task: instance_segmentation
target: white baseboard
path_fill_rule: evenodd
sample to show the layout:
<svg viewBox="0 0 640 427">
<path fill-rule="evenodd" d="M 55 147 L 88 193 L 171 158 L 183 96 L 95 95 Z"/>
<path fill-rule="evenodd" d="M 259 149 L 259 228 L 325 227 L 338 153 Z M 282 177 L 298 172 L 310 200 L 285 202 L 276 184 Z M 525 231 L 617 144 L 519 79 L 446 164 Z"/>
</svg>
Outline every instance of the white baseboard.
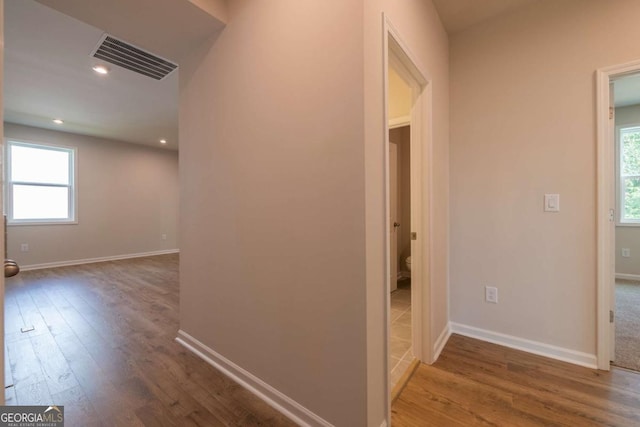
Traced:
<svg viewBox="0 0 640 427">
<path fill-rule="evenodd" d="M 527 352 L 554 359 L 586 367 L 594 369 L 597 369 L 597 359 L 595 354 L 590 354 L 525 339 L 496 332 L 457 323 L 451 322 L 451 331 L 458 334 Z"/>
<path fill-rule="evenodd" d="M 226 375 L 296 423 L 301 426 L 313 426 L 332 427 L 332 424 L 323 419 L 254 375 L 250 373 L 183 331 L 179 329 L 176 341 L 208 363 L 218 369 Z"/>
<path fill-rule="evenodd" d="M 616 279 L 631 280 L 636 281 L 640 281 L 640 275 L 632 274 L 616 273 L 615 276 Z"/>
<path fill-rule="evenodd" d="M 384 420 L 381 425 L 380 427 L 387 427 L 388 425 L 386 420 Z"/>
<path fill-rule="evenodd" d="M 113 256 L 93 258 L 75 260 L 55 262 L 36 264 L 19 266 L 21 271 L 37 270 L 38 269 L 62 267 L 69 266 L 110 261 L 153 256 L 168 254 L 179 253 L 179 249 L 171 249 L 169 250 L 164 250 L 141 253 L 117 255 Z"/>
<path fill-rule="evenodd" d="M 447 323 L 446 327 L 445 327 L 436 341 L 434 345 L 433 354 L 433 362 L 437 361 L 440 355 L 452 333 L 450 323 Z"/>
</svg>

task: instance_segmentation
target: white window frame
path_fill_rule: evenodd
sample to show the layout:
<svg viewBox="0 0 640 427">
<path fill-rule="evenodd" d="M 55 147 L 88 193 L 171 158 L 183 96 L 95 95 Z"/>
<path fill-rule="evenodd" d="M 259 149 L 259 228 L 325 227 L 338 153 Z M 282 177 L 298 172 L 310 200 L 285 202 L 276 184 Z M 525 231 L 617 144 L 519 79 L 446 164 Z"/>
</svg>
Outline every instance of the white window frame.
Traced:
<svg viewBox="0 0 640 427">
<path fill-rule="evenodd" d="M 26 225 L 46 225 L 69 224 L 78 224 L 78 203 L 77 180 L 77 147 L 64 146 L 39 142 L 29 141 L 7 138 L 5 141 L 6 174 L 5 179 L 6 184 L 5 200 L 5 204 L 7 212 L 7 225 L 13 226 Z M 12 173 L 11 146 L 19 146 L 65 152 L 69 154 L 69 185 L 62 184 L 36 183 L 16 181 L 11 181 Z M 47 219 L 13 219 L 13 185 L 40 185 L 50 187 L 61 187 L 68 188 L 69 217 L 60 219 L 55 218 Z"/>
<path fill-rule="evenodd" d="M 640 132 L 640 123 L 636 124 L 631 124 L 616 126 L 616 149 L 617 153 L 616 158 L 616 182 L 618 199 L 617 202 L 618 211 L 617 220 L 617 226 L 640 227 L 640 219 L 624 219 L 624 211 L 625 189 L 623 184 L 622 167 L 622 160 L 623 156 L 622 147 L 622 137 L 621 139 L 622 132 L 631 129 L 636 129 Z M 636 177 L 635 175 L 630 177 Z"/>
</svg>

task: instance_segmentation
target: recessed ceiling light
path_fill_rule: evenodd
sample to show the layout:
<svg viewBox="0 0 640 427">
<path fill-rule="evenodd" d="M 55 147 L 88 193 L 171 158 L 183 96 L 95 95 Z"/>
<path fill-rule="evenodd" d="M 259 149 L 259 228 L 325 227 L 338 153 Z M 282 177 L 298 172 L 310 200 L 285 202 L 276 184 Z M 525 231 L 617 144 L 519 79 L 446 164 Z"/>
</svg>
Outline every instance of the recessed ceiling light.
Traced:
<svg viewBox="0 0 640 427">
<path fill-rule="evenodd" d="M 56 124 L 60 125 L 64 123 L 63 120 L 59 119 L 53 119 L 52 121 Z"/>
<path fill-rule="evenodd" d="M 109 70 L 104 66 L 100 65 L 97 65 L 92 68 L 96 73 L 104 75 L 108 74 Z"/>
<path fill-rule="evenodd" d="M 166 144 L 167 143 L 166 139 L 161 139 L 158 141 L 162 144 Z"/>
</svg>

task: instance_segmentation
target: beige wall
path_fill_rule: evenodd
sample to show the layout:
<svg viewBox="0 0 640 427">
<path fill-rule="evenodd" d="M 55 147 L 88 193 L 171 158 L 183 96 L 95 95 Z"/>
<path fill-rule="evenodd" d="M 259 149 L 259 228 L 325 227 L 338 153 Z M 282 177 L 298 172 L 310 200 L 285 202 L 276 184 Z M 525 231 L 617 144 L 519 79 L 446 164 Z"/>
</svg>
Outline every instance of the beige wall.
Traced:
<svg viewBox="0 0 640 427">
<path fill-rule="evenodd" d="M 432 136 L 433 142 L 432 152 L 433 170 L 426 172 L 431 174 L 433 181 L 431 192 L 434 202 L 431 208 L 431 218 L 433 226 L 433 246 L 425 253 L 425 257 L 431 256 L 430 267 L 431 293 L 425 292 L 422 305 L 429 308 L 423 317 L 430 322 L 430 330 L 425 330 L 424 348 L 433 349 L 436 340 L 448 326 L 448 311 L 449 165 L 449 71 L 448 38 L 431 1 L 417 0 L 396 1 L 388 0 L 366 0 L 365 5 L 365 65 L 364 84 L 365 92 L 366 228 L 367 320 L 368 411 L 370 425 L 379 426 L 386 409 L 385 383 L 387 378 L 385 355 L 383 351 L 386 334 L 386 320 L 384 315 L 386 292 L 384 269 L 385 262 L 384 163 L 384 129 L 381 124 L 385 107 L 383 96 L 382 13 L 389 19 L 416 60 L 418 66 L 431 79 L 432 103 L 425 115 L 432 117 L 432 126 L 425 132 Z M 429 245 L 424 238 L 421 243 Z"/>
<path fill-rule="evenodd" d="M 616 251 L 615 256 L 616 262 L 615 271 L 617 274 L 640 275 L 640 226 L 616 226 Z M 640 124 L 640 104 L 631 106 L 616 108 L 615 118 L 616 126 L 632 125 L 636 125 Z M 622 257 L 622 248 L 629 248 L 631 256 L 627 258 Z"/>
<path fill-rule="evenodd" d="M 410 222 L 411 218 L 410 177 L 410 126 L 404 126 L 399 128 L 391 129 L 389 136 L 390 142 L 396 143 L 398 147 L 398 220 L 401 225 L 397 234 L 398 242 L 398 271 L 407 271 L 405 260 L 411 253 L 410 242 L 411 244 L 410 235 L 411 231 Z"/>
<path fill-rule="evenodd" d="M 434 330 L 442 331 L 446 324 L 448 129 L 448 73 L 447 38 L 431 2 L 374 2 L 354 0 L 324 4 L 282 0 L 229 2 L 229 24 L 182 87 L 181 98 L 181 329 L 334 425 L 380 425 L 387 411 L 385 339 L 384 216 L 384 189 L 382 154 L 384 142 L 380 11 L 388 10 L 419 60 L 434 77 L 435 186 L 437 235 L 434 271 Z"/>
<path fill-rule="evenodd" d="M 640 15 L 640 2 L 625 0 L 606 2 L 598 0 L 542 0 L 515 12 L 496 18 L 451 37 L 452 114 L 451 135 L 451 317 L 454 322 L 594 355 L 596 350 L 596 176 L 595 69 L 640 58 L 640 29 L 635 18 Z M 543 213 L 544 193 L 560 193 L 561 213 Z M 499 290 L 499 305 L 484 303 L 484 285 L 496 286 Z"/>
<path fill-rule="evenodd" d="M 366 377 L 363 124 L 362 3 L 356 0 L 333 2 L 301 2 L 294 0 L 240 0 L 229 3 L 229 23 L 181 91 L 180 126 L 181 156 L 181 329 L 234 363 L 334 425 L 363 426 L 366 421 Z"/>
<path fill-rule="evenodd" d="M 8 226 L 8 255 L 23 266 L 177 249 L 178 177 L 178 155 L 176 151 L 157 149 L 96 138 L 6 123 L 3 131 L 7 139 L 63 145 L 77 148 L 78 184 L 78 224 L 64 225 Z M 29 243 L 29 252 L 20 252 L 21 243 Z M 167 240 L 160 239 L 162 234 L 167 234 Z"/>
</svg>

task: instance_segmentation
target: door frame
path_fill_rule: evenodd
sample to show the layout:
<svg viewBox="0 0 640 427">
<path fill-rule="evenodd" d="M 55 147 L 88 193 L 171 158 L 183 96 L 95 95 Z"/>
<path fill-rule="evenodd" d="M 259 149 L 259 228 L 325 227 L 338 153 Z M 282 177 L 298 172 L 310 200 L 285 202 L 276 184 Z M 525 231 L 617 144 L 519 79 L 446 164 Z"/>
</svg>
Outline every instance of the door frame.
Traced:
<svg viewBox="0 0 640 427">
<path fill-rule="evenodd" d="M 614 338 L 610 320 L 610 310 L 614 310 L 615 299 L 614 295 L 615 285 L 615 228 L 617 211 L 615 191 L 616 174 L 615 159 L 615 120 L 610 118 L 611 97 L 610 92 L 610 83 L 616 78 L 628 74 L 640 72 L 640 59 L 632 62 L 601 68 L 596 71 L 596 80 L 597 98 L 596 102 L 597 114 L 597 314 L 597 368 L 603 370 L 610 370 L 610 362 L 613 358 L 615 350 L 611 344 Z"/>
<path fill-rule="evenodd" d="M 387 338 L 386 360 L 389 360 L 390 348 L 389 344 L 390 330 L 390 297 L 388 273 L 390 268 L 389 229 L 390 225 L 389 188 L 389 119 L 388 115 L 389 87 L 388 66 L 393 63 L 394 67 L 409 84 L 412 90 L 412 104 L 410 125 L 411 179 L 411 231 L 417 233 L 417 240 L 412 240 L 412 290 L 411 294 L 412 314 L 412 345 L 414 357 L 420 361 L 432 364 L 434 352 L 431 340 L 432 311 L 430 306 L 431 300 L 431 274 L 433 238 L 432 210 L 432 128 L 431 124 L 432 90 L 431 78 L 417 65 L 419 63 L 387 16 L 383 13 L 383 46 L 384 116 L 385 141 L 384 148 L 385 208 L 385 222 L 386 294 L 385 298 Z M 390 395 L 390 381 L 388 369 L 387 376 L 386 395 Z"/>
</svg>

